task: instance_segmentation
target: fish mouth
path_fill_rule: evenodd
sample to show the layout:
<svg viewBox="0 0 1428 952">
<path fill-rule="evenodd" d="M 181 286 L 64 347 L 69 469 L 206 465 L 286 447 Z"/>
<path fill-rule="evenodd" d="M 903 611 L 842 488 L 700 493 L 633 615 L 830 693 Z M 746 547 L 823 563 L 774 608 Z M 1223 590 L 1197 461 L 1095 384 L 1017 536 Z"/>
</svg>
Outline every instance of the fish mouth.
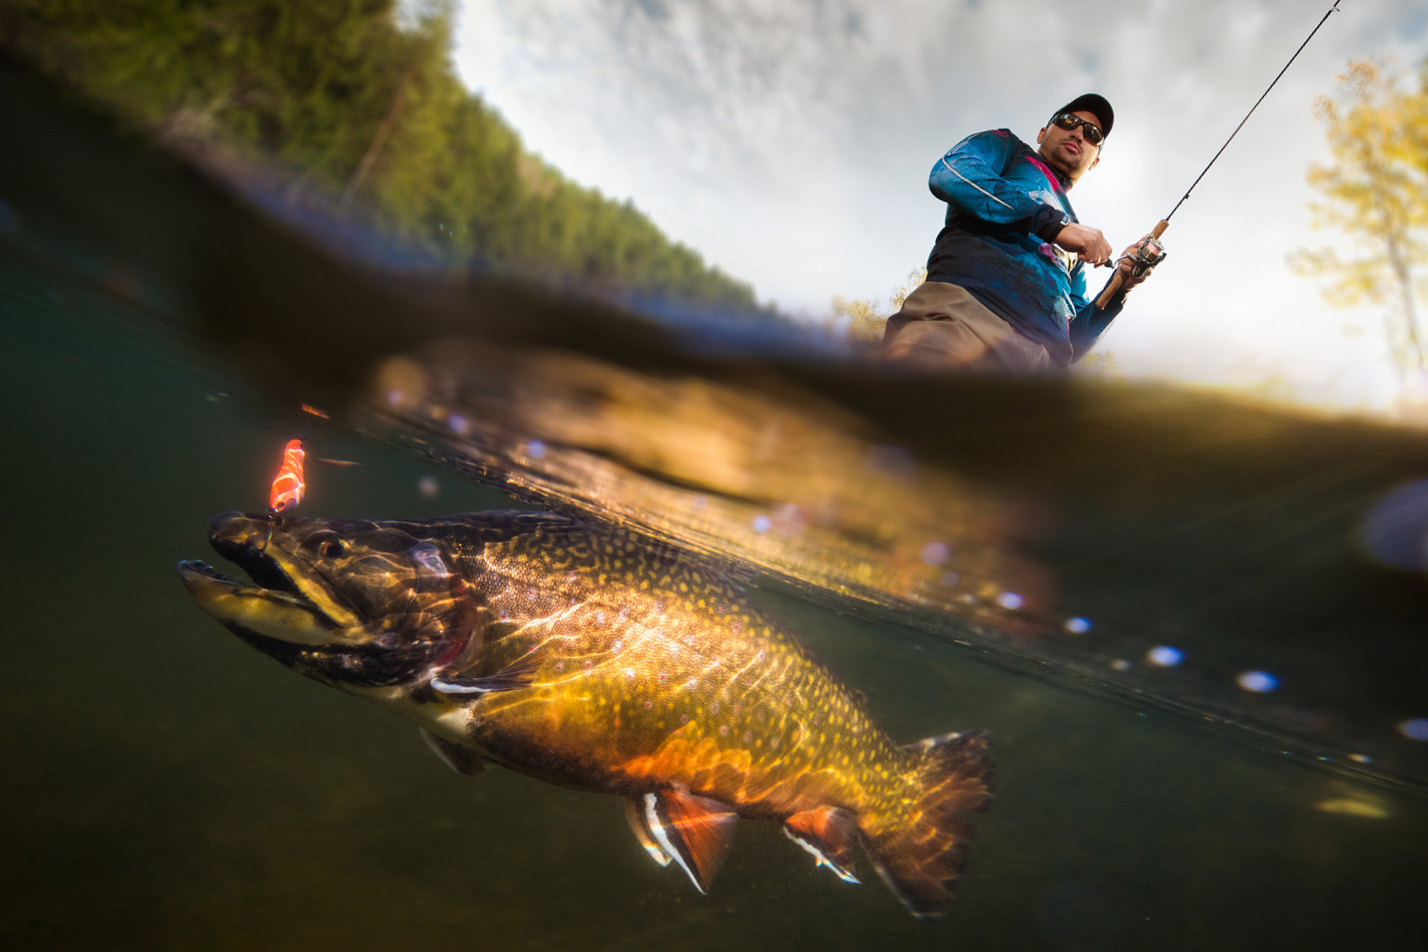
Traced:
<svg viewBox="0 0 1428 952">
<path fill-rule="evenodd" d="M 311 566 L 272 542 L 274 534 L 282 532 L 282 520 L 230 512 L 215 517 L 210 526 L 210 541 L 217 553 L 242 568 L 255 584 L 238 583 L 200 560 L 183 561 L 177 566 L 181 579 L 198 606 L 225 625 L 292 644 L 314 647 L 359 647 L 372 641 L 362 622 Z"/>
</svg>

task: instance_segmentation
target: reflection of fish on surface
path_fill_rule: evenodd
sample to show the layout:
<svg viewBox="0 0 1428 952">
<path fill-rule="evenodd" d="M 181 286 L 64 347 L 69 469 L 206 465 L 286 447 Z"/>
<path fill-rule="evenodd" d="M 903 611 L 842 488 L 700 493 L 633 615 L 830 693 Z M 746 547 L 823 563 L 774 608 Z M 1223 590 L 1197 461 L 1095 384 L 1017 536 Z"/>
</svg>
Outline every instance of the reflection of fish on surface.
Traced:
<svg viewBox="0 0 1428 952">
<path fill-rule="evenodd" d="M 1370 819 L 1388 819 L 1391 814 L 1380 798 L 1363 795 L 1326 799 L 1315 804 L 1315 808 L 1324 813 Z"/>
<path fill-rule="evenodd" d="M 471 774 L 487 759 L 566 787 L 625 795 L 630 823 L 645 849 L 662 865 L 677 863 L 703 892 L 719 869 L 738 816 L 777 819 L 787 835 L 845 880 L 856 882 L 851 844 L 859 840 L 891 889 L 920 917 L 942 914 L 965 857 L 971 814 L 989 801 L 990 766 L 984 732 L 953 734 L 898 747 L 873 723 L 856 695 L 752 605 L 719 571 L 680 553 L 550 513 L 479 513 L 427 522 L 346 522 L 227 513 L 214 518 L 210 539 L 218 552 L 243 566 L 261 587 L 236 584 L 200 562 L 181 563 L 180 571 L 195 601 L 242 638 L 300 673 L 388 706 L 419 723 L 429 743 L 456 770 Z"/>
</svg>

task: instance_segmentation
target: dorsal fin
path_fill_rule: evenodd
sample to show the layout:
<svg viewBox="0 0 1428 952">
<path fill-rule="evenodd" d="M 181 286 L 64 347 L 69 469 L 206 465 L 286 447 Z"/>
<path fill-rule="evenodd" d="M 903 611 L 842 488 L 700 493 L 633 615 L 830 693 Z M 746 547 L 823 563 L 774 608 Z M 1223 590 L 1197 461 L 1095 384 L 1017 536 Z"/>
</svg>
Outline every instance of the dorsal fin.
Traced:
<svg viewBox="0 0 1428 952">
<path fill-rule="evenodd" d="M 650 834 L 662 849 L 681 866 L 701 893 L 705 893 L 727 855 L 737 821 L 737 814 L 722 803 L 692 794 L 681 785 L 671 789 L 643 795 L 643 818 Z"/>
<path fill-rule="evenodd" d="M 785 822 L 783 829 L 786 836 L 817 858 L 817 865 L 826 865 L 844 881 L 855 883 L 861 882 L 855 875 L 851 845 L 856 826 L 854 819 L 847 811 L 834 807 L 826 806 L 793 814 Z"/>
<path fill-rule="evenodd" d="M 647 824 L 642 803 L 633 799 L 626 799 L 625 804 L 626 819 L 641 845 L 656 863 L 662 867 L 667 866 L 671 861 L 671 857 L 655 840 Z"/>
</svg>

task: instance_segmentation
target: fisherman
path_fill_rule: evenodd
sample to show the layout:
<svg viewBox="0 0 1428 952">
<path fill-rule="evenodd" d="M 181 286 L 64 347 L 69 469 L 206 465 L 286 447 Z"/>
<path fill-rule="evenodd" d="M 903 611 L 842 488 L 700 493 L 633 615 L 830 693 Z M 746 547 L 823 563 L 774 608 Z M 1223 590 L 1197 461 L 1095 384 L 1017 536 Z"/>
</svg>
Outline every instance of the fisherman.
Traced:
<svg viewBox="0 0 1428 952">
<path fill-rule="evenodd" d="M 927 280 L 909 294 L 900 310 L 888 319 L 883 343 L 885 356 L 926 367 L 1017 373 L 1063 368 L 1086 354 L 1122 309 L 1125 292 L 1142 282 L 1149 272 L 1134 276 L 1130 258 L 1137 246 L 1128 247 L 1118 265 L 1124 284 L 1103 310 L 1087 297 L 1085 268 L 1109 262 L 1113 250 L 1100 230 L 1079 223 L 1066 192 L 1098 162 L 1115 117 L 1108 101 L 1098 94 L 1085 94 L 1063 106 L 1038 133 L 1035 150 L 1005 128 L 978 133 L 964 139 L 936 163 L 929 179 L 930 191 L 948 205 L 945 223 L 929 256 Z"/>
</svg>

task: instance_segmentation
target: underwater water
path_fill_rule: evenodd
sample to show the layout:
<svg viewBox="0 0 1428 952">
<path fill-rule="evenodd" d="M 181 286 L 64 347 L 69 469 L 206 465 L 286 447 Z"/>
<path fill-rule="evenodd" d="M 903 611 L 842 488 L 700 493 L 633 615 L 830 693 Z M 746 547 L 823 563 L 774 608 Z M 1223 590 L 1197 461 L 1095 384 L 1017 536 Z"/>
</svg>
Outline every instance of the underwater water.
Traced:
<svg viewBox="0 0 1428 952">
<path fill-rule="evenodd" d="M 1 569 L 8 610 L 0 691 L 6 781 L 0 785 L 0 939 L 7 948 L 399 948 L 452 942 L 535 949 L 762 948 L 1226 949 L 1397 948 L 1428 926 L 1428 803 L 1422 747 L 1394 727 L 1423 697 L 1422 576 L 1369 566 L 1341 538 L 1376 496 L 1421 465 L 1415 440 L 1361 424 L 1333 431 L 1345 471 L 1313 472 L 1276 493 L 1226 465 L 1201 502 L 1204 521 L 1157 522 L 1159 499 L 1185 491 L 1170 475 L 1141 507 L 1065 516 L 1012 475 L 1016 456 L 970 457 L 962 475 L 907 474 L 903 457 L 881 450 L 875 477 L 823 486 L 803 517 L 770 506 L 760 486 L 802 486 L 888 442 L 857 427 L 817 429 L 835 415 L 787 398 L 782 433 L 796 453 L 764 448 L 727 472 L 714 471 L 745 448 L 726 423 L 743 412 L 718 371 L 694 367 L 676 380 L 700 394 L 706 418 L 640 419 L 641 446 L 599 413 L 576 419 L 561 380 L 615 392 L 635 376 L 579 377 L 583 367 L 522 357 L 521 391 L 487 375 L 446 388 L 458 353 L 379 360 L 380 399 L 361 401 L 361 384 L 322 384 L 359 407 L 331 424 L 301 412 L 270 368 L 302 368 L 302 329 L 226 338 L 155 317 L 213 300 L 157 278 L 136 287 L 80 242 L 64 246 L 0 176 L 0 198 L 21 211 L 0 245 L 7 514 Z M 875 720 L 900 743 L 972 727 L 992 731 L 997 787 L 946 920 L 915 922 L 862 863 L 863 885 L 841 883 L 764 821 L 746 821 L 708 898 L 674 869 L 654 866 L 629 832 L 617 798 L 569 791 L 500 769 L 460 778 L 432 755 L 409 722 L 287 671 L 233 637 L 192 605 L 173 569 L 179 559 L 208 558 L 207 520 L 224 509 L 261 510 L 279 446 L 300 435 L 312 456 L 354 461 L 352 468 L 310 467 L 304 514 L 337 518 L 420 518 L 478 509 L 529 507 L 538 497 L 742 564 L 752 597 L 866 698 Z M 1214 514 L 1248 508 L 1258 549 L 1215 546 L 1240 531 Z M 958 527 L 942 553 L 905 527 L 936 518 Z M 1283 682 L 1262 697 L 1235 684 L 1254 665 Z M 1096 622 L 1084 636 L 1049 636 L 1074 609 Z M 1116 471 L 1140 467 L 1129 443 L 1102 452 Z M 959 576 L 999 579 L 1001 595 L 986 598 Z M 1040 614 L 1007 606 L 1008 578 Z M 1156 666 L 1149 652 L 1173 645 L 1184 663 Z M 663 390 L 661 406 L 692 406 L 688 391 Z M 904 439 L 909 457 L 935 458 L 937 447 Z M 1317 494 L 1328 483 L 1345 488 L 1330 507 Z"/>
</svg>

